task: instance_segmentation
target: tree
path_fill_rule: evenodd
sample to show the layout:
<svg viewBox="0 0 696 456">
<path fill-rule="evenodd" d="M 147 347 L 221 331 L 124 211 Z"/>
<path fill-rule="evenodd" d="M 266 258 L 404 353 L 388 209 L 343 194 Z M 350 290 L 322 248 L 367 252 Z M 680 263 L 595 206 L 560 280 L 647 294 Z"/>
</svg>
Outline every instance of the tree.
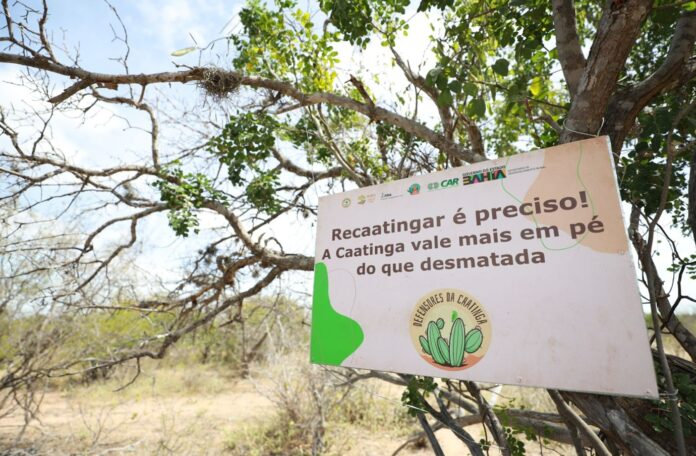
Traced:
<svg viewBox="0 0 696 456">
<path fill-rule="evenodd" d="M 132 73 L 123 55 L 123 72 L 105 74 L 82 67 L 77 57 L 52 44 L 46 3 L 35 8 L 3 1 L 4 20 L 0 62 L 24 67 L 24 83 L 43 95 L 46 109 L 32 113 L 41 123 L 39 130 L 22 134 L 16 126 L 21 113 L 3 110 L 0 123 L 6 146 L 0 155 L 0 170 L 4 177 L 3 201 L 14 201 L 20 214 L 47 200 L 57 208 L 55 216 L 98 213 L 106 221 L 95 222 L 73 245 L 72 257 L 50 267 L 70 272 L 74 284 L 51 298 L 67 308 L 77 305 L 86 286 L 108 273 L 111 263 L 138 242 L 139 228 L 147 219 L 165 214 L 174 233 L 191 241 L 196 253 L 177 287 L 160 299 L 140 299 L 132 304 L 143 312 L 165 309 L 177 313 L 165 332 L 131 347 L 115 350 L 98 365 L 111 365 L 143 357 L 160 358 L 185 335 L 216 320 L 292 271 L 313 271 L 313 257 L 287 252 L 269 230 L 293 213 L 311 219 L 316 211 L 315 190 L 325 192 L 344 185 L 364 186 L 513 153 L 522 145 L 544 147 L 602 134 L 610 136 L 623 199 L 631 208 L 629 233 L 643 273 L 641 281 L 651 307 L 661 379 L 668 400 L 655 404 L 640 400 L 551 391 L 558 416 L 535 416 L 516 411 L 524 423 L 560 428 L 554 437 L 573 443 L 579 455 L 587 444 L 599 454 L 685 454 L 684 426 L 691 433 L 687 443 L 694 445 L 693 399 L 675 381 L 694 381 L 696 338 L 674 312 L 683 301 L 694 301 L 681 286 L 696 269 L 696 256 L 680 252 L 665 227 L 671 226 L 696 239 L 696 57 L 696 4 L 685 1 L 612 0 L 599 3 L 564 0 L 522 2 L 425 0 L 414 6 L 403 0 L 320 1 L 318 16 L 302 10 L 291 0 L 277 0 L 272 6 L 251 0 L 239 14 L 241 32 L 223 37 L 231 45 L 230 65 L 200 64 L 159 73 Z M 87 117 L 98 107 L 113 105 L 145 114 L 151 143 L 146 156 L 108 166 L 85 167 L 54 149 L 47 133 L 54 113 L 64 110 Z M 512 451 L 499 415 L 485 402 L 476 384 L 436 386 L 432 381 L 372 374 L 408 386 L 405 400 L 420 403 L 442 425 L 453 428 L 475 454 L 483 454 L 441 398 L 461 406 L 483 419 L 505 455 Z M 376 79 L 381 68 L 350 72 L 341 80 L 338 47 L 346 43 L 364 52 L 381 43 L 404 78 L 388 91 Z M 206 110 L 173 114 L 174 108 L 157 108 L 153 85 L 195 83 L 209 102 Z M 414 17 L 426 15 L 433 23 L 431 55 L 422 62 L 411 62 L 398 48 Z M 162 117 L 191 133 L 191 140 L 164 154 L 159 142 Z M 675 337 L 691 360 L 664 356 L 661 330 Z M 655 263 L 656 236 L 667 236 L 671 267 L 660 270 Z M 105 232 L 125 227 L 125 241 L 109 245 L 100 241 Z M 201 229 L 202 214 L 212 214 L 225 225 L 210 231 Z M 176 57 L 197 51 L 204 60 L 213 44 L 175 51 Z M 422 398 L 437 389 L 437 409 Z M 125 29 L 115 33 L 129 50 Z M 425 431 L 432 437 L 430 423 L 420 414 Z M 658 432 L 661 425 L 675 432 Z M 583 416 L 567 405 L 570 400 Z"/>
</svg>

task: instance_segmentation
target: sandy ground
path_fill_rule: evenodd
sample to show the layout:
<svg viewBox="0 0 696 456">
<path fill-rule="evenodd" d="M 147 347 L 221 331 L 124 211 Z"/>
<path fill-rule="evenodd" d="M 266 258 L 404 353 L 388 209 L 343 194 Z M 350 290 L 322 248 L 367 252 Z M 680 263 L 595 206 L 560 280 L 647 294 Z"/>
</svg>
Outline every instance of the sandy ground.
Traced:
<svg viewBox="0 0 696 456">
<path fill-rule="evenodd" d="M 16 437 L 23 425 L 23 417 L 19 412 L 0 420 L 0 456 L 28 454 L 70 455 L 74 454 L 111 455 L 127 454 L 140 455 L 160 454 L 203 455 L 225 454 L 231 432 L 246 424 L 272 416 L 276 409 L 274 404 L 258 392 L 249 380 L 237 380 L 215 393 L 197 392 L 184 395 L 132 394 L 126 396 L 112 395 L 103 398 L 78 389 L 67 392 L 47 392 L 43 398 L 40 421 L 35 421 L 27 428 L 21 441 L 17 444 Z M 406 439 L 396 437 L 377 429 L 373 432 L 349 429 L 344 433 L 340 453 L 348 456 L 391 455 Z M 465 455 L 469 452 L 448 430 L 437 432 L 447 455 Z M 411 456 L 432 454 L 429 447 L 419 449 L 410 447 L 398 454 Z"/>
<path fill-rule="evenodd" d="M 293 386 L 309 377 L 298 377 L 288 368 L 259 367 L 253 379 L 241 379 L 234 373 L 216 367 L 184 364 L 173 367 L 144 366 L 142 375 L 131 385 L 117 392 L 133 378 L 129 370 L 119 371 L 110 379 L 89 384 L 67 383 L 44 394 L 39 417 L 26 428 L 20 441 L 16 440 L 24 425 L 24 416 L 18 411 L 0 418 L 0 456 L 135 455 L 231 455 L 230 446 L 247 444 L 268 437 L 248 438 L 259 434 L 264 423 L 272 423 L 280 408 L 268 398 L 284 388 L 292 398 L 304 398 Z M 330 444 L 327 456 L 356 456 L 391 455 L 411 436 L 421 431 L 415 419 L 405 418 L 401 398 L 403 387 L 376 380 L 354 385 L 353 405 L 333 414 L 345 418 L 342 422 L 328 422 L 327 439 Z M 516 401 L 523 399 L 540 407 L 548 399 L 543 391 L 508 387 L 498 394 Z M 440 430 L 436 434 L 445 454 L 449 456 L 470 455 L 466 447 L 450 430 Z M 568 454 L 569 448 L 540 449 L 537 442 L 525 442 L 526 456 Z M 434 454 L 423 439 L 420 446 L 409 445 L 398 453 L 402 456 L 422 456 Z M 477 440 L 486 437 L 480 424 L 465 428 Z M 358 425 L 348 418 L 368 408 L 372 408 Z M 491 447 L 487 456 L 498 456 L 500 452 Z"/>
<path fill-rule="evenodd" d="M 86 452 L 100 454 L 220 454 L 224 448 L 225 435 L 238 424 L 269 415 L 274 412 L 274 405 L 258 393 L 248 381 L 236 382 L 228 389 L 212 394 L 188 394 L 184 396 L 144 396 L 121 400 L 117 397 L 105 403 L 90 397 L 81 398 L 79 393 L 48 392 L 44 397 L 40 422 L 34 422 L 27 430 L 24 440 L 33 444 L 43 451 L 56 451 L 61 448 L 84 448 Z M 22 415 L 16 414 L 0 421 L 0 447 L 7 447 L 22 426 Z"/>
</svg>

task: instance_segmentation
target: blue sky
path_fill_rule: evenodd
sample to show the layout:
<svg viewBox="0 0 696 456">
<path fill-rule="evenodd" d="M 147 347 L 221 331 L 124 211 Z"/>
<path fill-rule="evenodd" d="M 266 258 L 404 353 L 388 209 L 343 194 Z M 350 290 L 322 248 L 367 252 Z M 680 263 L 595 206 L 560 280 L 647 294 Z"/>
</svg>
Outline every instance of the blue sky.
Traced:
<svg viewBox="0 0 696 456">
<path fill-rule="evenodd" d="M 170 70 L 174 68 L 173 61 L 192 64 L 196 62 L 197 54 L 175 59 L 169 55 L 172 51 L 194 44 L 192 36 L 200 46 L 220 37 L 237 23 L 235 17 L 243 3 L 236 1 L 208 0 L 116 0 L 111 3 L 119 14 L 127 30 L 131 47 L 130 61 L 134 72 L 146 72 Z M 49 3 L 50 12 L 49 25 L 54 31 L 58 27 L 66 29 L 66 41 L 71 49 L 79 43 L 83 61 L 93 71 L 115 72 L 121 70 L 119 64 L 108 59 L 120 56 L 124 48 L 122 44 L 114 41 L 110 25 L 121 35 L 121 28 L 108 5 L 104 2 L 95 0 L 73 0 Z"/>
<path fill-rule="evenodd" d="M 196 65 L 198 57 L 197 52 L 182 58 L 171 57 L 171 51 L 194 44 L 191 35 L 202 45 L 221 36 L 226 25 L 232 26 L 241 3 L 233 2 L 192 0 L 148 1 L 113 1 L 127 30 L 130 47 L 129 66 L 132 73 L 176 70 L 175 63 Z M 132 109 L 107 106 L 105 110 L 92 110 L 90 118 L 85 123 L 74 113 L 57 113 L 50 133 L 53 143 L 74 163 L 87 167 L 107 166 L 141 157 L 149 148 L 149 136 L 141 130 L 127 129 L 124 120 L 112 117 L 116 113 L 136 125 L 149 128 L 145 114 Z M 78 53 L 80 66 L 91 71 L 123 74 L 124 68 L 116 59 L 122 57 L 126 49 L 123 43 L 114 38 L 114 31 L 123 38 L 123 29 L 107 3 L 95 0 L 49 1 L 48 29 L 59 59 L 67 63 Z M 138 264 L 142 269 L 156 274 L 166 281 L 180 278 L 179 260 L 205 243 L 203 239 L 183 240 L 174 236 L 163 215 L 157 215 L 139 226 L 139 238 L 145 241 L 142 246 L 132 250 L 139 251 Z M 0 74 L 0 106 L 44 110 L 48 105 L 39 95 L 16 85 L 21 69 L 11 65 L 1 65 Z M 195 104 L 201 96 L 195 85 L 174 84 L 168 91 L 174 98 Z M 122 226 L 104 233 L 100 240 L 103 247 L 127 234 Z M 45 218 L 63 209 L 63 204 L 48 204 L 37 208 L 33 216 Z M 175 137 L 179 133 L 162 124 L 161 147 L 164 153 L 172 151 L 167 145 L 169 137 Z M 51 229 L 74 230 L 73 220 L 68 217 L 50 224 Z M 51 77 L 54 84 L 52 92 L 56 94 L 71 83 L 69 78 Z M 114 214 L 98 212 L 92 221 L 83 220 L 83 225 L 97 226 Z M 148 100 L 152 102 L 157 92 L 148 88 Z M 32 134 L 31 126 L 27 125 L 19 133 Z M 19 16 L 16 4 L 10 14 Z M 0 145 L 6 144 L 3 137 Z"/>
</svg>

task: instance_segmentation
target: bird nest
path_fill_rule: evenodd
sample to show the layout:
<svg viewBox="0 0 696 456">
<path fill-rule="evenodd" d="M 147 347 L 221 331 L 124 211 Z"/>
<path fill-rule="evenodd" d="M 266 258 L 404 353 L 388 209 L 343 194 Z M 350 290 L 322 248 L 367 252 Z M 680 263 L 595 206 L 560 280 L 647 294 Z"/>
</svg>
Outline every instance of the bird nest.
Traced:
<svg viewBox="0 0 696 456">
<path fill-rule="evenodd" d="M 204 71 L 202 79 L 199 84 L 206 92 L 208 94 L 215 98 L 221 99 L 229 96 L 237 91 L 240 85 L 240 79 L 238 76 L 231 72 L 215 68 L 209 68 Z"/>
</svg>

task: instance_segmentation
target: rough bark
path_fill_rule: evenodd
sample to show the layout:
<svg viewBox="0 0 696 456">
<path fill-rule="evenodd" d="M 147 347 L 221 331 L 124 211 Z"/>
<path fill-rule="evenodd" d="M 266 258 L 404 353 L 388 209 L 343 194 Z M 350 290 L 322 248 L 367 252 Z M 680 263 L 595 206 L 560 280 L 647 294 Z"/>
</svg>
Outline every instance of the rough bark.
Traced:
<svg viewBox="0 0 696 456">
<path fill-rule="evenodd" d="M 662 93 L 675 87 L 685 80 L 692 77 L 693 65 L 688 64 L 693 51 L 696 38 L 696 11 L 684 13 L 675 26 L 675 31 L 671 41 L 669 50 L 662 64 L 647 78 L 639 83 L 618 91 L 612 96 L 608 106 L 604 131 L 610 136 L 613 148 L 616 152 L 621 148 L 628 133 L 634 125 L 636 118 L 649 102 Z"/>
<path fill-rule="evenodd" d="M 584 55 L 582 51 L 576 25 L 576 18 L 574 6 L 572 0 L 553 0 L 552 4 L 554 25 L 556 40 L 556 47 L 566 83 L 572 100 L 575 97 L 586 62 Z"/>
<path fill-rule="evenodd" d="M 554 402 L 560 415 L 563 416 L 568 424 L 569 429 L 580 431 L 584 437 L 588 440 L 598 455 L 605 456 L 611 456 L 609 451 L 594 431 L 589 426 L 564 400 L 558 391 L 552 390 L 547 391 Z M 580 442 L 574 442 L 578 454 L 583 454 L 584 450 L 577 444 Z"/>
<path fill-rule="evenodd" d="M 696 246 L 696 151 L 695 149 L 691 156 L 690 163 L 690 171 L 688 187 L 688 211 L 687 222 L 692 232 L 692 236 Z"/>
<path fill-rule="evenodd" d="M 651 439 L 640 429 L 626 412 L 619 404 L 615 398 L 590 394 L 565 392 L 564 396 L 570 399 L 587 417 L 590 423 L 600 428 L 607 437 L 611 441 L 627 454 L 634 455 L 669 456 L 668 452 Z"/>
<path fill-rule="evenodd" d="M 637 426 L 670 454 L 677 454 L 677 449 L 675 443 L 673 434 L 670 432 L 654 433 L 653 424 L 644 419 L 649 415 L 655 413 L 655 403 L 648 401 L 642 401 L 630 398 L 616 398 L 617 404 L 622 407 Z M 692 382 L 696 381 L 696 364 L 675 356 L 667 355 L 669 362 L 670 368 L 673 374 L 683 374 L 687 375 L 691 378 Z M 696 452 L 696 435 L 691 435 L 686 438 L 686 448 Z M 653 351 L 653 358 L 657 361 L 658 355 L 656 351 Z"/>
<path fill-rule="evenodd" d="M 630 0 L 626 1 L 607 1 L 583 72 L 566 120 L 565 127 L 560 139 L 561 143 L 584 139 L 589 135 L 593 136 L 598 133 L 603 122 L 603 117 L 610 98 L 615 89 L 618 78 L 624 67 L 627 58 L 640 32 L 641 27 L 651 9 L 651 0 Z"/>
</svg>

